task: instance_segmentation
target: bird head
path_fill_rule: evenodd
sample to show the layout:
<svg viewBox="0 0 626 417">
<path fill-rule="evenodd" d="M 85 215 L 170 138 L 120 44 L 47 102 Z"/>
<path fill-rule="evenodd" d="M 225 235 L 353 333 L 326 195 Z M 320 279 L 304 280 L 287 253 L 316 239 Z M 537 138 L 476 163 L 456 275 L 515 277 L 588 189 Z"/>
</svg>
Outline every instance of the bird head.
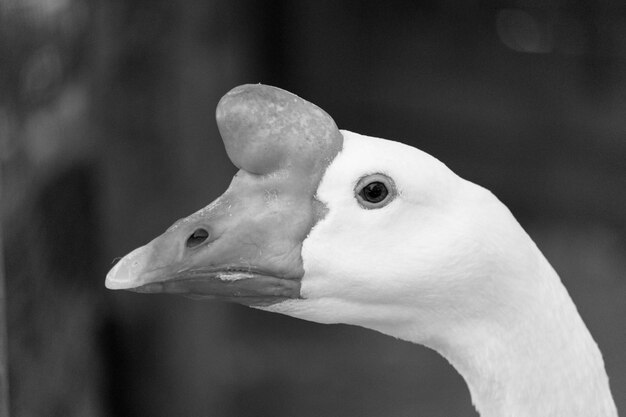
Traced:
<svg viewBox="0 0 626 417">
<path fill-rule="evenodd" d="M 484 216 L 484 206 L 497 204 L 489 192 L 458 177 L 436 158 L 408 145 L 339 130 L 331 117 L 315 105 L 281 89 L 263 85 L 244 85 L 231 90 L 217 105 L 217 122 L 228 156 L 239 169 L 225 193 L 211 204 L 170 227 L 165 233 L 124 257 L 107 275 L 106 287 L 148 293 L 174 293 L 192 297 L 228 300 L 317 322 L 357 324 L 393 334 L 404 321 L 414 324 L 416 316 L 421 318 L 420 332 L 427 338 L 434 323 L 445 326 L 442 316 L 454 321 L 456 313 L 466 318 L 486 305 L 485 301 L 493 292 L 484 272 L 493 266 L 486 261 L 498 253 L 498 242 L 480 238 L 494 223 L 511 221 L 503 215 Z M 488 251 L 490 256 L 476 255 Z"/>
</svg>

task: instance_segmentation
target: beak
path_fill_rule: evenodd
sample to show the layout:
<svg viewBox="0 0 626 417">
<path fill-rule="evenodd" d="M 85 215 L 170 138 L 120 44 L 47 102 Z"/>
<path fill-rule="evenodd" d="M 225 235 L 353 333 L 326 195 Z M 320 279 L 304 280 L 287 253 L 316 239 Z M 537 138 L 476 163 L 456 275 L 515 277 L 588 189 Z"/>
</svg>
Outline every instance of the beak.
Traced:
<svg viewBox="0 0 626 417">
<path fill-rule="evenodd" d="M 291 298 L 298 298 L 300 293 L 300 281 L 296 279 L 278 278 L 250 268 L 216 267 L 195 268 L 191 267 L 176 270 L 176 259 L 170 259 L 171 264 L 158 267 L 151 267 L 156 260 L 165 261 L 175 256 L 163 244 L 166 239 L 162 236 L 148 244 L 133 251 L 116 264 L 107 275 L 105 284 L 108 289 L 125 289 L 142 293 L 164 293 L 177 294 L 197 299 L 219 299 L 243 304 L 260 306 L 273 304 Z"/>
<path fill-rule="evenodd" d="M 266 204 L 268 188 L 260 188 L 256 176 L 241 171 L 235 178 L 228 191 L 209 206 L 176 223 L 164 233 L 146 245 L 134 250 L 118 262 L 107 275 L 105 284 L 108 289 L 123 289 L 146 293 L 168 293 L 185 295 L 194 298 L 222 299 L 249 305 L 267 305 L 291 298 L 298 298 L 300 294 L 300 280 L 304 274 L 301 257 L 302 233 L 306 230 L 312 214 L 309 201 L 303 201 L 298 207 L 288 194 L 274 195 L 270 204 Z"/>
<path fill-rule="evenodd" d="M 116 264 L 106 277 L 105 285 L 111 289 L 124 289 L 148 293 L 176 293 L 198 298 L 218 298 L 250 305 L 268 305 L 287 299 L 300 298 L 300 281 L 304 274 L 301 250 L 303 242 L 316 222 L 325 215 L 325 208 L 314 196 L 327 167 L 342 148 L 343 138 L 331 117 L 318 107 L 284 90 L 259 84 L 236 87 L 221 99 L 216 112 L 217 123 L 227 152 L 231 160 L 240 170 L 222 196 L 205 208 L 178 222 L 150 243 L 133 251 Z"/>
</svg>

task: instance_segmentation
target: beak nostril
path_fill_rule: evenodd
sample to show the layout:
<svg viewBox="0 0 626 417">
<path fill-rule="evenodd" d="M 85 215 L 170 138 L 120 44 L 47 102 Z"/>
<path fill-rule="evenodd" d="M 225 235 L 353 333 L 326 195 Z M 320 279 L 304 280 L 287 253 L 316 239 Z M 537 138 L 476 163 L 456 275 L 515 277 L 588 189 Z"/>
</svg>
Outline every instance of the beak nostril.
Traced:
<svg viewBox="0 0 626 417">
<path fill-rule="evenodd" d="M 189 237 L 186 242 L 186 246 L 189 248 L 193 248 L 201 244 L 208 239 L 209 235 L 208 231 L 202 228 L 199 228 L 194 231 Z"/>
</svg>

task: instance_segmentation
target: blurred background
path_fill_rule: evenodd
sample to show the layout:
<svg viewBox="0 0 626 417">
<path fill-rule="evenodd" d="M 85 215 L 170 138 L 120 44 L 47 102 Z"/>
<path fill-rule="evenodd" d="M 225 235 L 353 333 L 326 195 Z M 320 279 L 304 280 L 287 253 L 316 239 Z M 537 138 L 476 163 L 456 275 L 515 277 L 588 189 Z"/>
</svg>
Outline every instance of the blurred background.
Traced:
<svg viewBox="0 0 626 417">
<path fill-rule="evenodd" d="M 438 157 L 460 175 L 489 188 L 509 206 L 559 272 L 604 355 L 618 409 L 626 410 L 626 7 L 620 1 L 494 1 L 389 1 L 115 0 L 0 0 L 0 140 L 2 233 L 4 248 L 11 416 L 147 416 L 284 417 L 351 416 L 476 416 L 462 378 L 435 352 L 355 327 L 318 325 L 233 305 L 104 290 L 104 277 L 114 259 L 157 236 L 174 221 L 208 204 L 224 190 L 235 170 L 226 156 L 214 120 L 214 107 L 225 92 L 238 84 L 262 82 L 288 89 L 325 109 L 343 129 L 406 142 Z"/>
</svg>

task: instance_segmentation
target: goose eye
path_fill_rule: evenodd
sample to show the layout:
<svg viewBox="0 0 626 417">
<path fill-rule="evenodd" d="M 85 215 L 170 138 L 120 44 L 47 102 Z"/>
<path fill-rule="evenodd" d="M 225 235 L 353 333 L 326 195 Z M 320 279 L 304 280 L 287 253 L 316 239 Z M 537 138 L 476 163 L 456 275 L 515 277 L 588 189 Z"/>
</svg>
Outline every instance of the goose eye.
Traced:
<svg viewBox="0 0 626 417">
<path fill-rule="evenodd" d="M 368 202 L 373 203 L 379 203 L 387 197 L 388 191 L 385 185 L 381 182 L 376 181 L 368 184 L 362 188 L 359 194 L 362 198 Z"/>
<path fill-rule="evenodd" d="M 396 193 L 393 181 L 385 175 L 381 174 L 373 174 L 363 178 L 359 181 L 355 190 L 356 196 L 361 206 L 367 209 L 379 208 L 386 205 L 395 198 Z"/>
</svg>

